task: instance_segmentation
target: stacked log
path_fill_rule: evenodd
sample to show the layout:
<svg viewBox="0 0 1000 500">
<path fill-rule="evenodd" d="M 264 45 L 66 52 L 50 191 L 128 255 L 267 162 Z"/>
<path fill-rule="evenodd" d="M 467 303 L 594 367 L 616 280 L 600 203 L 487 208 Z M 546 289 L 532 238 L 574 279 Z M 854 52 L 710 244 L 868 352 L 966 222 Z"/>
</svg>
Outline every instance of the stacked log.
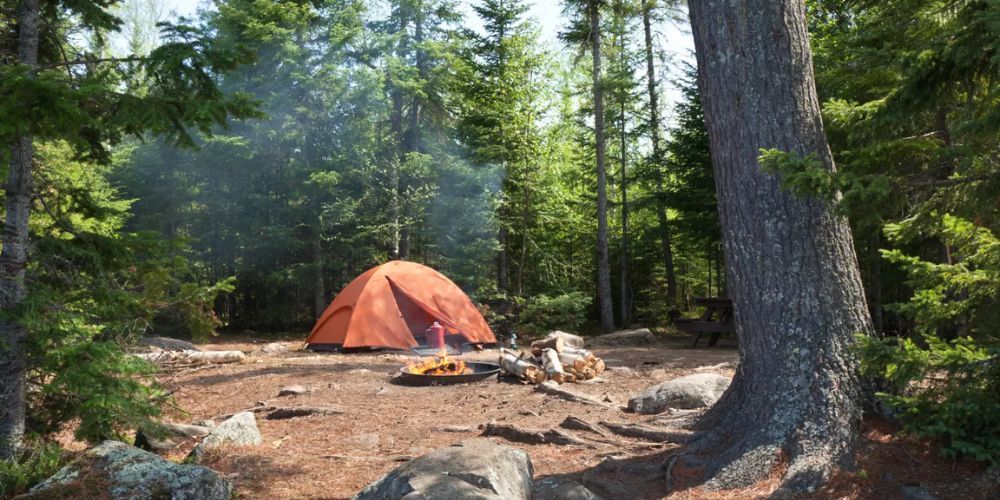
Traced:
<svg viewBox="0 0 1000 500">
<path fill-rule="evenodd" d="M 572 346 L 559 336 L 551 336 L 532 343 L 529 349 L 519 352 L 504 349 L 500 349 L 500 364 L 503 372 L 535 384 L 548 380 L 559 383 L 583 381 L 595 378 L 605 369 L 604 361 L 597 357 L 591 352 L 581 347 Z"/>
</svg>

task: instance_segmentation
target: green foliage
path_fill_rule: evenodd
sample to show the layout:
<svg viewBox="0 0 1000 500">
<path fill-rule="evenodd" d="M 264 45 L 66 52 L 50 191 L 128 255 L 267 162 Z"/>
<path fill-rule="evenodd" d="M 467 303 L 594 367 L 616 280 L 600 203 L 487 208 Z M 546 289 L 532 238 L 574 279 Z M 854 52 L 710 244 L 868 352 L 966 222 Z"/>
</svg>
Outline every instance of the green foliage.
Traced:
<svg viewBox="0 0 1000 500">
<path fill-rule="evenodd" d="M 59 446 L 53 443 L 31 442 L 22 449 L 20 456 L 12 460 L 6 460 L 0 461 L 0 498 L 11 498 L 19 494 L 25 493 L 30 488 L 51 476 L 60 469 L 64 462 L 63 453 Z"/>
<path fill-rule="evenodd" d="M 888 381 L 896 391 L 879 394 L 897 413 L 906 430 L 918 436 L 942 441 L 945 445 L 944 452 L 951 456 L 966 456 L 996 464 L 1000 463 L 1000 351 L 979 345 L 969 337 L 960 338 L 949 343 L 929 334 L 923 338 L 928 347 L 924 349 L 911 339 L 903 339 L 896 345 L 867 336 L 858 336 L 862 370 L 865 375 L 881 377 Z"/>
<path fill-rule="evenodd" d="M 592 298 L 588 295 L 581 292 L 571 292 L 555 296 L 540 295 L 528 298 L 519 312 L 515 331 L 523 337 L 529 339 L 539 337 L 557 329 L 572 331 L 578 331 L 586 319 L 586 312 L 592 302 Z"/>
<path fill-rule="evenodd" d="M 815 197 L 832 200 L 841 188 L 837 177 L 813 154 L 804 157 L 793 152 L 787 152 L 775 149 L 761 149 L 758 160 L 764 172 L 781 177 L 782 187 L 799 196 L 806 197 Z"/>
<path fill-rule="evenodd" d="M 958 329 L 979 339 L 997 339 L 996 326 L 1000 318 L 1000 238 L 989 229 L 955 216 L 931 214 L 927 217 L 913 218 L 886 226 L 886 233 L 890 241 L 900 243 L 913 239 L 934 238 L 944 242 L 950 255 L 950 262 L 937 263 L 906 253 L 899 249 L 887 250 L 883 253 L 885 258 L 905 271 L 915 292 L 908 301 L 894 305 L 894 309 L 914 319 L 918 331 L 925 335 Z"/>
<path fill-rule="evenodd" d="M 216 295 L 229 289 L 226 281 L 212 285 L 193 281 L 188 261 L 170 253 L 182 250 L 151 235 L 124 232 L 130 202 L 122 200 L 106 179 L 107 167 L 74 159 L 72 150 L 66 143 L 39 143 L 37 149 L 40 212 L 34 214 L 31 223 L 35 253 L 27 274 L 32 286 L 28 298 L 17 311 L 12 311 L 28 331 L 29 401 L 28 428 L 43 437 L 62 430 L 66 424 L 73 421 L 76 438 L 92 442 L 119 437 L 159 415 L 159 405 L 166 398 L 153 379 L 153 366 L 124 352 L 165 315 L 174 315 L 191 336 L 208 335 L 215 325 L 212 308 Z"/>
</svg>

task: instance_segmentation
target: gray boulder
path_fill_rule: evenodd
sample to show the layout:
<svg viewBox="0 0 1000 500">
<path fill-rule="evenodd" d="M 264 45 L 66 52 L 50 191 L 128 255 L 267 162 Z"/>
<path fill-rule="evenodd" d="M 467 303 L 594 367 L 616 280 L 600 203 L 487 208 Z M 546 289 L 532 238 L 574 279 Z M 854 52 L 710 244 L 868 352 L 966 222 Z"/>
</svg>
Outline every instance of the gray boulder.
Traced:
<svg viewBox="0 0 1000 500">
<path fill-rule="evenodd" d="M 497 444 L 482 438 L 465 441 L 455 445 L 439 449 L 406 463 L 365 488 L 355 496 L 355 500 L 438 499 L 461 500 L 470 499 L 493 500 L 527 500 L 532 498 L 532 485 L 533 467 L 527 453 L 516 448 Z"/>
<path fill-rule="evenodd" d="M 203 500 L 228 500 L 232 498 L 232 486 L 214 471 L 204 466 L 175 464 L 156 455 L 117 441 L 106 441 L 84 453 L 83 457 L 64 467 L 51 477 L 17 498 L 23 499 L 72 498 L 108 497 L 114 499 L 161 498 L 176 500 L 196 499 Z"/>
<path fill-rule="evenodd" d="M 171 338 L 150 336 L 152 337 L 142 337 L 139 342 L 144 345 L 153 347 L 168 351 L 199 350 L 197 346 L 187 341 Z"/>
<path fill-rule="evenodd" d="M 206 451 L 217 448 L 223 445 L 260 445 L 263 439 L 256 422 L 253 412 L 242 412 L 234 415 L 220 424 L 209 432 L 207 436 L 192 450 L 189 459 L 200 460 Z"/>
<path fill-rule="evenodd" d="M 643 414 L 656 414 L 671 409 L 689 409 L 707 407 L 715 403 L 728 387 L 731 381 L 728 377 L 713 373 L 698 373 L 674 379 L 651 387 L 642 393 L 631 398 L 628 403 L 628 408 L 632 411 Z"/>
<path fill-rule="evenodd" d="M 535 482 L 533 488 L 534 500 L 602 500 L 602 498 L 577 482 L 569 479 L 556 477 L 548 477 Z"/>
<path fill-rule="evenodd" d="M 649 329 L 645 328 L 640 329 L 624 330 L 594 337 L 590 341 L 591 344 L 597 346 L 630 346 L 647 345 L 653 342 L 655 337 Z"/>
</svg>

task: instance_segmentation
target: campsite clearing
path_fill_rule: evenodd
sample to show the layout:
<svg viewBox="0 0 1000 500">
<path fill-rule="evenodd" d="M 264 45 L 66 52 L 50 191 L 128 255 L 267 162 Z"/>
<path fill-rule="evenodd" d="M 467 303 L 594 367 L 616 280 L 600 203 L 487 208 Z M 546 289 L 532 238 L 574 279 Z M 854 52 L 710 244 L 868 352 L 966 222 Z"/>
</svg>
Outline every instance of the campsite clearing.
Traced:
<svg viewBox="0 0 1000 500">
<path fill-rule="evenodd" d="M 738 360 L 736 348 L 726 343 L 711 349 L 691 349 L 689 337 L 671 337 L 648 346 L 597 348 L 593 351 L 609 366 L 598 382 L 571 384 L 572 390 L 608 403 L 604 406 L 580 404 L 535 391 L 535 386 L 496 380 L 465 385 L 420 387 L 398 385 L 393 382 L 401 366 L 416 358 L 397 352 L 354 354 L 315 353 L 296 351 L 302 342 L 286 343 L 290 350 L 262 349 L 265 343 L 252 338 L 230 336 L 222 343 L 201 346 L 210 350 L 240 350 L 250 354 L 243 363 L 206 365 L 195 370 L 162 374 L 161 381 L 172 391 L 176 404 L 188 413 L 170 415 L 174 421 L 185 422 L 214 419 L 264 403 L 285 406 L 334 407 L 344 412 L 271 421 L 258 414 L 258 424 L 265 440 L 262 446 L 209 451 L 202 463 L 219 471 L 234 483 L 237 493 L 248 498 L 348 498 L 404 461 L 437 448 L 482 435 L 481 426 L 491 423 L 543 430 L 558 429 L 569 416 L 587 422 L 640 423 L 651 417 L 622 411 L 629 397 L 649 386 L 709 366 Z M 667 494 L 659 465 L 676 446 L 614 436 L 580 445 L 512 443 L 500 437 L 489 438 L 524 449 L 532 457 L 536 478 L 553 475 L 600 482 L 615 490 L 617 478 L 629 483 L 628 498 L 660 498 Z M 941 477 L 941 482 L 955 481 L 957 472 L 928 449 L 897 448 L 921 461 L 890 460 L 894 480 L 904 482 L 912 476 L 927 485 L 927 477 Z M 852 475 L 837 486 L 844 492 L 856 492 L 865 487 Z M 464 359 L 496 362 L 497 350 L 467 354 Z M 282 387 L 303 386 L 302 394 L 278 397 Z M 762 484 L 742 492 L 743 497 L 762 493 L 774 485 Z M 166 455 L 180 460 L 189 450 L 187 445 Z M 948 465 L 933 473 L 925 470 L 940 462 Z M 718 497 L 742 497 L 729 492 Z M 732 369 L 718 372 L 732 376 Z"/>
</svg>

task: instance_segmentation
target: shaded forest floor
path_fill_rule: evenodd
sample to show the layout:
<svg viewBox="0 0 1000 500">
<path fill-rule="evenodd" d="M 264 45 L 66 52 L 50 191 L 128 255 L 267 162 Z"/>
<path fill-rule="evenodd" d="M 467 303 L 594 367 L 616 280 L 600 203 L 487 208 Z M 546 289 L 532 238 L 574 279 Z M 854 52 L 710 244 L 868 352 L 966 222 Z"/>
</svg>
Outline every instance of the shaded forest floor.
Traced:
<svg viewBox="0 0 1000 500">
<path fill-rule="evenodd" d="M 594 349 L 609 367 L 602 383 L 568 384 L 570 389 L 613 402 L 612 409 L 583 405 L 534 392 L 532 387 L 504 381 L 440 387 L 410 387 L 393 383 L 400 367 L 417 358 L 399 353 L 342 354 L 298 352 L 301 342 L 286 342 L 289 352 L 262 353 L 263 341 L 245 337 L 227 337 L 203 349 L 242 350 L 252 354 L 244 364 L 218 365 L 160 376 L 181 410 L 170 417 L 178 423 L 217 418 L 264 402 L 286 406 L 337 406 L 344 414 L 277 420 L 257 419 L 265 441 L 260 447 L 232 448 L 210 454 L 203 462 L 233 481 L 239 494 L 248 498 L 348 498 L 406 460 L 452 443 L 479 436 L 478 426 L 491 421 L 541 429 L 557 427 L 568 415 L 590 421 L 637 422 L 647 417 L 621 411 L 630 396 L 646 387 L 687 373 L 695 368 L 737 360 L 737 351 L 731 340 L 713 348 L 691 348 L 687 337 L 671 337 L 651 346 Z M 975 498 L 979 493 L 971 482 L 983 469 L 982 465 L 941 458 L 932 445 L 903 439 L 887 426 L 870 422 L 865 424 L 857 471 L 841 473 L 817 498 L 898 498 L 902 484 L 919 483 L 942 498 Z M 676 445 L 654 445 L 621 437 L 620 442 L 589 447 L 508 443 L 530 453 L 537 478 L 554 474 L 604 486 L 604 494 L 634 498 L 668 497 L 660 466 Z M 745 490 L 707 493 L 695 487 L 674 492 L 669 498 L 749 498 L 767 495 L 777 481 L 766 481 Z M 309 389 L 304 395 L 277 397 L 280 388 L 297 384 Z M 467 355 L 467 359 L 495 360 L 495 350 Z M 168 456 L 180 460 L 189 451 L 189 445 Z"/>
</svg>

